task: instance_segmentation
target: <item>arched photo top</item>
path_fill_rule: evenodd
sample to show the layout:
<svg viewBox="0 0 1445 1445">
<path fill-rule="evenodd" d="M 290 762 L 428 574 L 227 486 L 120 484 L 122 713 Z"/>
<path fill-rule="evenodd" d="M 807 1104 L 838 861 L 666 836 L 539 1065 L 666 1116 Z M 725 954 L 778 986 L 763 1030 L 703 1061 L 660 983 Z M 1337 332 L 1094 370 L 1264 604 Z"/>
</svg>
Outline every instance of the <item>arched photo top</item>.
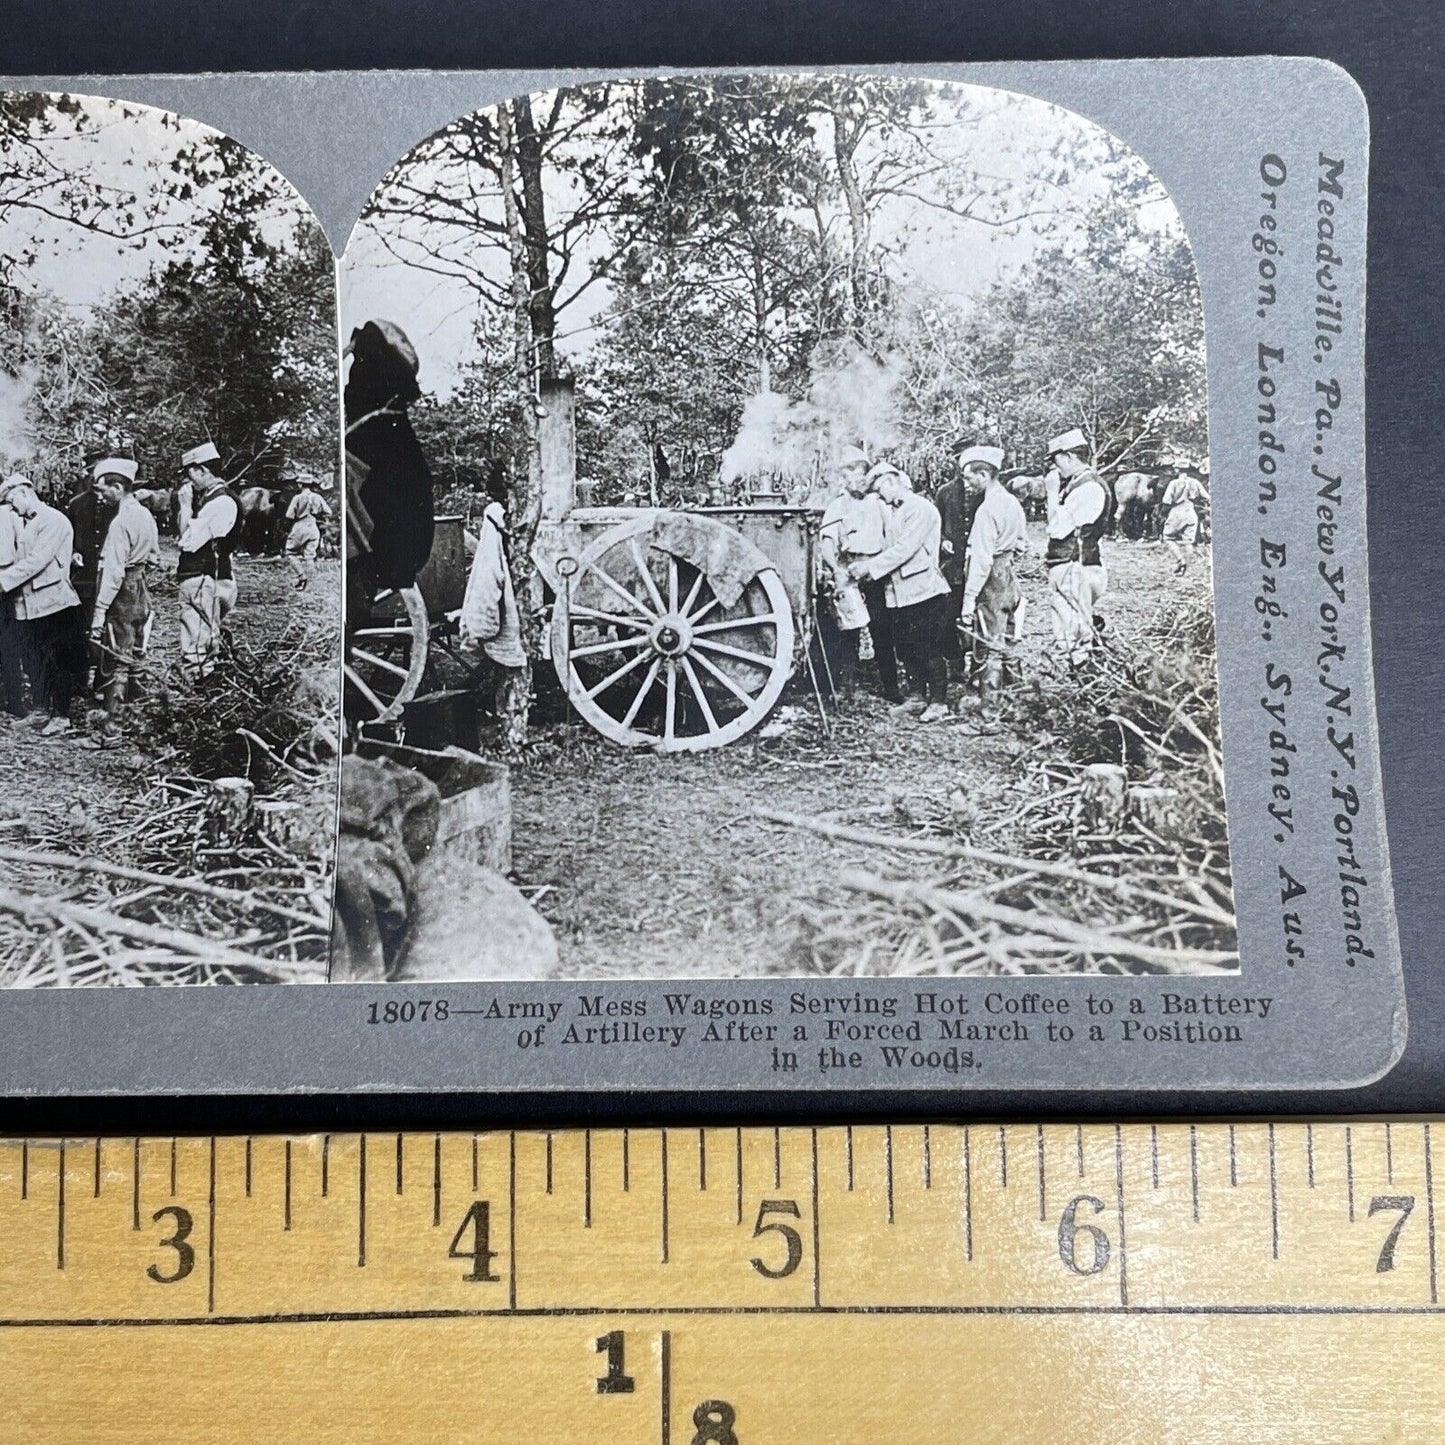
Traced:
<svg viewBox="0 0 1445 1445">
<path fill-rule="evenodd" d="M 135 458 L 147 485 L 170 485 L 180 452 L 202 440 L 216 444 L 227 476 L 271 486 L 284 464 L 334 472 L 337 446 L 334 262 L 318 221 L 295 187 L 270 163 L 224 133 L 174 112 L 106 97 L 48 92 L 0 92 L 0 333 L 0 459 L 62 495 L 97 454 Z"/>
<path fill-rule="evenodd" d="M 604 82 L 526 96 L 461 117 L 414 148 L 379 185 L 353 231 L 343 261 L 343 329 L 383 317 L 405 329 L 418 354 L 422 389 L 441 404 L 487 373 L 498 386 L 514 374 L 574 373 L 579 379 L 579 466 L 608 501 L 647 491 L 644 434 L 665 430 L 686 471 L 741 484 L 765 472 L 800 493 L 822 458 L 855 441 L 885 452 L 907 437 L 907 464 L 924 481 L 936 479 L 960 438 L 1005 446 L 1010 470 L 1043 472 L 1045 438 L 1081 426 L 1100 465 L 1119 470 L 1207 459 L 1203 316 L 1194 261 L 1180 217 L 1164 186 L 1141 157 L 1100 125 L 1048 101 L 996 88 L 888 77 L 734 74 Z M 629 393 L 628 416 L 606 418 L 612 441 L 589 435 L 588 386 Z M 525 313 L 527 360 L 517 359 L 518 313 Z"/>
</svg>

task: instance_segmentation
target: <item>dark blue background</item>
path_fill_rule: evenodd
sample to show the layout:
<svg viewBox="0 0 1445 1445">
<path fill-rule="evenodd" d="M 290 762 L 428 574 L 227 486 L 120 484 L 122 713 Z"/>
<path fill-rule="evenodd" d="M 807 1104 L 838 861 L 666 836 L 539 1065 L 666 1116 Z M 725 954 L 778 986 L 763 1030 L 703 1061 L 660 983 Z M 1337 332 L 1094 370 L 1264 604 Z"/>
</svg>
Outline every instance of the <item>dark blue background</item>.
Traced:
<svg viewBox="0 0 1445 1445">
<path fill-rule="evenodd" d="M 0 14 L 0 74 L 369 68 L 508 68 L 621 65 L 825 64 L 1280 54 L 1322 55 L 1349 69 L 1369 99 L 1372 127 L 1367 354 L 1370 540 L 1383 765 L 1410 1018 L 1408 1051 L 1390 1076 L 1366 1090 L 1302 1094 L 1116 1095 L 933 1094 L 780 1096 L 462 1097 L 11 1101 L 0 1103 L 0 1129 L 17 1132 L 147 1132 L 514 1124 L 968 1116 L 1011 1117 L 1402 1113 L 1445 1110 L 1445 976 L 1436 953 L 1445 915 L 1445 770 L 1439 759 L 1445 701 L 1445 419 L 1441 415 L 1442 252 L 1445 113 L 1440 62 L 1445 13 L 1438 0 L 1339 0 L 1332 4 L 1056 0 L 983 5 L 955 0 L 904 5 L 856 0 L 559 0 L 348 0 L 8 0 Z"/>
</svg>

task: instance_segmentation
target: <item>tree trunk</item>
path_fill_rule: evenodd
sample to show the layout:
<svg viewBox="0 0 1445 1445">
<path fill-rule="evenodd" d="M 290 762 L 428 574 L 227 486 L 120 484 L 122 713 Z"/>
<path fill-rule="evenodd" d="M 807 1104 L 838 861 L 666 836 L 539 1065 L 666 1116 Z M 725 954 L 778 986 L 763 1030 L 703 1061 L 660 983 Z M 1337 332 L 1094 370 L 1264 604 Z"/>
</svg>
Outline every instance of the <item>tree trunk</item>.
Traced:
<svg viewBox="0 0 1445 1445">
<path fill-rule="evenodd" d="M 835 162 L 848 213 L 851 236 L 851 248 L 848 271 L 848 285 L 845 291 L 845 322 L 847 331 L 862 345 L 864 324 L 867 313 L 866 267 L 868 244 L 868 220 L 854 160 L 861 130 L 851 130 L 835 110 L 833 120 Z"/>
<path fill-rule="evenodd" d="M 767 340 L 767 300 L 766 279 L 763 258 L 760 252 L 755 251 L 752 260 L 752 278 L 754 337 L 758 370 L 758 391 L 760 395 L 772 391 L 771 371 Z"/>
<path fill-rule="evenodd" d="M 505 103 L 497 108 L 498 137 L 501 154 L 501 182 L 511 269 L 515 375 L 522 398 L 521 412 L 525 465 L 515 471 L 509 504 L 512 543 L 510 559 L 516 578 L 525 661 L 521 669 L 508 669 L 501 693 L 505 748 L 511 752 L 526 743 L 533 658 L 540 656 L 540 638 L 536 607 L 531 605 L 535 586 L 531 555 L 541 514 L 542 485 L 540 444 L 533 356 L 533 320 L 528 256 L 516 194 L 517 156 L 510 109 Z"/>
<path fill-rule="evenodd" d="M 549 241 L 542 176 L 543 159 L 542 140 L 535 125 L 530 98 L 524 95 L 511 103 L 515 140 L 514 164 L 521 191 L 520 217 L 525 244 L 526 270 L 529 290 L 528 301 L 532 338 L 536 348 L 538 369 L 543 376 L 554 376 L 556 368 L 553 340 L 555 333 L 555 301 L 549 266 Z"/>
</svg>

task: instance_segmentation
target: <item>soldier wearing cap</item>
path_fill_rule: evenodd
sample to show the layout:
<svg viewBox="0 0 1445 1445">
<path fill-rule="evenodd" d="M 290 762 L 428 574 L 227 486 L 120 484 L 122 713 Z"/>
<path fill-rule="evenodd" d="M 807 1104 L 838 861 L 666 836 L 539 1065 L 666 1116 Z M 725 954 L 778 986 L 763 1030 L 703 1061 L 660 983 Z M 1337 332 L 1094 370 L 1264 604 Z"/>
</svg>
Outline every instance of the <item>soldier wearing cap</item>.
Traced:
<svg viewBox="0 0 1445 1445">
<path fill-rule="evenodd" d="M 1107 571 L 1102 562 L 1100 542 L 1113 513 L 1113 495 L 1108 485 L 1090 463 L 1088 442 L 1081 430 L 1072 429 L 1052 438 L 1047 446 L 1056 477 L 1051 476 L 1046 483 L 1048 541 L 1045 558 L 1049 578 L 1055 647 L 1062 663 L 1072 669 L 1088 662 L 1101 621 L 1094 612 L 1107 587 Z"/>
<path fill-rule="evenodd" d="M 972 485 L 964 473 L 963 452 L 959 452 L 955 461 L 956 471 L 939 487 L 934 499 L 941 517 L 940 567 L 950 588 L 945 654 L 951 672 L 961 674 L 965 658 L 956 627 L 961 611 L 965 577 L 967 538 L 973 515 L 981 499 L 982 483 Z"/>
<path fill-rule="evenodd" d="M 105 683 L 106 717 L 98 734 L 84 744 L 101 750 L 120 745 L 125 703 L 133 701 L 139 689 L 139 669 L 148 641 L 153 615 L 146 570 L 161 560 L 155 517 L 132 495 L 137 475 L 137 463 L 122 459 L 109 459 L 96 466 L 96 488 L 102 501 L 115 509 L 99 556 L 97 586 L 89 633 L 91 643 L 109 663 Z"/>
<path fill-rule="evenodd" d="M 320 540 L 319 519 L 331 516 L 331 507 L 320 494 L 316 478 L 308 473 L 298 473 L 299 489 L 289 502 L 285 515 L 289 528 L 285 549 L 286 559 L 297 577 L 296 590 L 306 590 L 314 576 Z"/>
<path fill-rule="evenodd" d="M 1175 574 L 1180 576 L 1187 571 L 1190 553 L 1198 541 L 1200 520 L 1196 505 L 1207 500 L 1207 494 L 1194 468 L 1182 464 L 1164 489 L 1160 501 L 1163 517 L 1161 537 L 1176 561 Z"/>
<path fill-rule="evenodd" d="M 9 717 L 23 719 L 29 710 L 26 700 L 23 660 L 23 631 L 16 618 L 13 601 L 7 593 L 0 592 L 0 703 Z M 19 515 L 6 504 L 0 504 L 0 569 L 9 567 L 18 557 L 22 525 Z"/>
<path fill-rule="evenodd" d="M 1004 458 L 1003 448 L 972 445 L 959 458 L 963 476 L 982 491 L 968 535 L 966 570 L 958 622 L 960 632 L 969 645 L 980 691 L 987 694 L 1002 682 L 1011 643 L 1016 641 L 1021 621 L 1023 599 L 1014 574 L 1014 561 L 1026 548 L 1026 516 L 1020 503 L 1003 485 L 1000 474 Z"/>
<path fill-rule="evenodd" d="M 914 688 L 923 691 L 920 721 L 933 722 L 946 718 L 947 676 L 943 650 L 948 621 L 948 586 L 939 567 L 941 520 L 934 503 L 914 491 L 911 480 L 890 463 L 879 462 L 869 472 L 869 483 L 885 505 L 884 547 L 878 554 L 855 561 L 848 570 L 855 580 L 883 581 L 898 651 Z M 907 702 L 902 705 L 911 710 L 920 704 Z"/>
<path fill-rule="evenodd" d="M 903 701 L 898 688 L 896 656 L 881 582 L 860 586 L 849 574 L 849 563 L 881 552 L 884 544 L 884 510 L 880 500 L 868 486 L 869 456 L 861 446 L 844 447 L 836 469 L 843 488 L 824 508 L 819 535 L 819 634 L 832 675 L 850 692 L 859 662 L 863 629 L 868 629 L 884 695 L 894 702 Z"/>
<path fill-rule="evenodd" d="M 0 566 L 0 591 L 10 595 L 21 636 L 22 650 L 37 708 L 33 723 L 46 738 L 71 731 L 70 707 L 86 671 L 80 600 L 69 578 L 75 536 L 68 515 L 41 501 L 31 480 L 17 473 L 0 482 L 0 501 L 19 517 L 22 524 L 16 556 L 8 565 Z"/>
<path fill-rule="evenodd" d="M 240 527 L 240 506 L 235 493 L 211 467 L 220 460 L 218 449 L 209 442 L 188 450 L 182 457 L 182 470 L 196 492 L 197 512 L 182 528 L 179 539 L 180 559 L 177 571 L 182 659 L 198 682 L 214 673 L 222 619 L 235 603 L 236 594 L 231 555 Z"/>
</svg>

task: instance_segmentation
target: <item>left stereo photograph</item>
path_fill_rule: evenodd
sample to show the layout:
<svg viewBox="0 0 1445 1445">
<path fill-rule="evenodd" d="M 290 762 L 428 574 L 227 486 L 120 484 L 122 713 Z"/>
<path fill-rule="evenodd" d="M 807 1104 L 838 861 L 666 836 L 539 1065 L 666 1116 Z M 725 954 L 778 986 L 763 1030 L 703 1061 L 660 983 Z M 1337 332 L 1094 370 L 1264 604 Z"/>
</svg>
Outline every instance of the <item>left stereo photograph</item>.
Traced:
<svg viewBox="0 0 1445 1445">
<path fill-rule="evenodd" d="M 163 109 L 44 91 L 0 93 L 0 722 L 0 987 L 316 982 L 327 978 L 337 801 L 341 611 L 338 361 L 334 257 L 318 222 L 293 186 L 271 165 L 222 133 Z"/>
</svg>

